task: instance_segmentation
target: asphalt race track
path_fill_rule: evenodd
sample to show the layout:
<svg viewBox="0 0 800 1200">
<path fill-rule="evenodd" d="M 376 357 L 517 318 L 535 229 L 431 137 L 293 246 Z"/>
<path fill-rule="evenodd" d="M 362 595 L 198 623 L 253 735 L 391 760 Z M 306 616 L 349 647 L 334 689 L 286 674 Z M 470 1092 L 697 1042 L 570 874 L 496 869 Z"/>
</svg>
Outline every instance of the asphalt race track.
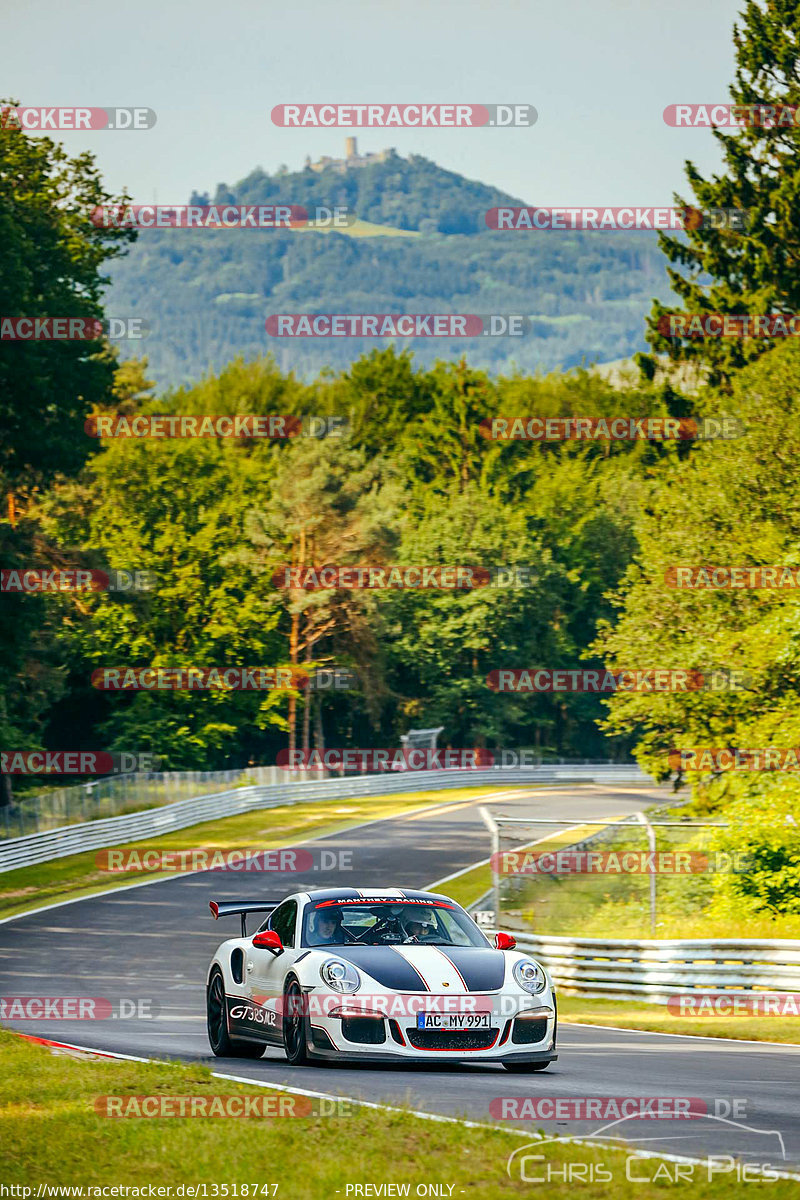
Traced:
<svg viewBox="0 0 800 1200">
<path fill-rule="evenodd" d="M 696 1157 L 727 1154 L 792 1172 L 800 1167 L 800 1047 L 703 1039 L 560 1024 L 559 1060 L 541 1075 L 511 1075 L 496 1065 L 315 1067 L 290 1068 L 275 1050 L 259 1061 L 214 1059 L 209 1050 L 205 1030 L 205 982 L 208 962 L 219 941 L 238 932 L 237 918 L 214 923 L 207 904 L 212 898 L 272 898 L 309 887 L 334 885 L 425 887 L 489 855 L 488 836 L 474 803 L 442 803 L 433 810 L 375 821 L 305 845 L 318 858 L 321 849 L 351 852 L 352 869 L 342 873 L 313 870 L 270 875 L 205 872 L 89 898 L 0 923 L 0 996 L 90 996 L 151 1002 L 156 1015 L 148 1019 L 7 1021 L 10 1027 L 42 1037 L 137 1056 L 198 1060 L 236 1076 L 369 1101 L 409 1105 L 418 1110 L 498 1125 L 489 1102 L 498 1097 L 587 1097 L 660 1096 L 701 1098 L 724 1119 L 626 1122 L 601 1131 L 596 1121 L 514 1123 L 519 1129 L 544 1129 L 549 1136 L 622 1136 L 638 1146 L 671 1155 Z M 648 804 L 647 793 L 634 787 L 561 787 L 498 794 L 494 806 L 507 814 L 596 818 L 630 813 Z M 745 1101 L 745 1112 L 736 1120 L 729 1106 L 733 1100 Z"/>
</svg>

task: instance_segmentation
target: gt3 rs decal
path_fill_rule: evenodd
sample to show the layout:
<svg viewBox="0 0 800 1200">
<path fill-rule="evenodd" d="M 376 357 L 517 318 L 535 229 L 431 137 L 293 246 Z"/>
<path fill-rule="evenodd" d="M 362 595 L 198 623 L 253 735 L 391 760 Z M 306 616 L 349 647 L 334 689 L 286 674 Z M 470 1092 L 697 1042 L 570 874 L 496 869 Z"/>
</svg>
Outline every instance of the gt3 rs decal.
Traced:
<svg viewBox="0 0 800 1200">
<path fill-rule="evenodd" d="M 250 1004 L 232 1004 L 229 1011 L 232 1020 L 237 1020 L 259 1025 L 275 1027 L 277 1022 L 277 1014 L 273 1011 Z"/>
<path fill-rule="evenodd" d="M 278 1035 L 277 1018 L 277 1012 L 273 1009 L 268 1008 L 239 997 L 226 996 L 230 1031 L 233 1036 L 237 1033 L 256 1033 L 274 1038 Z"/>
</svg>

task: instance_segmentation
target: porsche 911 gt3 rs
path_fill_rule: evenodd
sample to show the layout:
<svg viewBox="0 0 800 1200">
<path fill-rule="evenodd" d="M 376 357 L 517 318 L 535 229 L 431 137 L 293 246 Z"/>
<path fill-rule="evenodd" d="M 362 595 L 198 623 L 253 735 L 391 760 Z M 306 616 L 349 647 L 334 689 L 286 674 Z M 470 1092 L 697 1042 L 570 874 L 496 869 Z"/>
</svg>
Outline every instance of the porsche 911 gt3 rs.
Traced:
<svg viewBox="0 0 800 1200">
<path fill-rule="evenodd" d="M 547 972 L 535 959 L 516 950 L 512 936 L 498 932 L 491 943 L 462 907 L 447 896 L 414 890 L 339 888 L 299 892 L 279 901 L 211 901 L 213 917 L 241 916 L 241 936 L 221 943 L 211 963 L 207 983 L 207 1023 L 210 1045 L 215 1055 L 260 1058 L 267 1046 L 283 1047 L 289 1063 L 300 1065 L 315 1061 L 469 1061 L 502 1063 L 509 1071 L 540 1071 L 556 1058 L 557 1001 Z M 253 936 L 246 934 L 246 918 L 252 912 L 266 918 Z"/>
</svg>

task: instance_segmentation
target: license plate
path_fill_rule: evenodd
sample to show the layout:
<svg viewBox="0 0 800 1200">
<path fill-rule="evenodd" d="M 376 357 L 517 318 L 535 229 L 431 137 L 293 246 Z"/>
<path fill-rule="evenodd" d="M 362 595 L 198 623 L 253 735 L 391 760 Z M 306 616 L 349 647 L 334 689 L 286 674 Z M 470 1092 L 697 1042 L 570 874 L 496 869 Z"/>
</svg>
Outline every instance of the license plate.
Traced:
<svg viewBox="0 0 800 1200">
<path fill-rule="evenodd" d="M 421 1030 L 454 1030 L 491 1029 L 491 1012 L 467 1013 L 417 1012 L 417 1028 Z"/>
</svg>

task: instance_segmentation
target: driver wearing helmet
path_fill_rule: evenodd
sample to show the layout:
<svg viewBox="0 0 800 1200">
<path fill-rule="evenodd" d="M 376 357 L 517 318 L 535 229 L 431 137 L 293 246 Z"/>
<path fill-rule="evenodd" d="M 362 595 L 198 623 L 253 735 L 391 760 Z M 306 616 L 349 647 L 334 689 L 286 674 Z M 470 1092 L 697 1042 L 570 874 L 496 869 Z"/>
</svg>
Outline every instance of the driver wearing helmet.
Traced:
<svg viewBox="0 0 800 1200">
<path fill-rule="evenodd" d="M 403 923 L 406 934 L 409 940 L 420 942 L 430 940 L 435 934 L 435 923 L 432 911 L 428 908 L 413 908 L 406 916 Z"/>
<path fill-rule="evenodd" d="M 344 940 L 342 920 L 342 912 L 337 908 L 326 908 L 313 911 L 310 916 L 309 928 L 315 944 L 319 945 L 332 944 L 342 944 Z"/>
</svg>

